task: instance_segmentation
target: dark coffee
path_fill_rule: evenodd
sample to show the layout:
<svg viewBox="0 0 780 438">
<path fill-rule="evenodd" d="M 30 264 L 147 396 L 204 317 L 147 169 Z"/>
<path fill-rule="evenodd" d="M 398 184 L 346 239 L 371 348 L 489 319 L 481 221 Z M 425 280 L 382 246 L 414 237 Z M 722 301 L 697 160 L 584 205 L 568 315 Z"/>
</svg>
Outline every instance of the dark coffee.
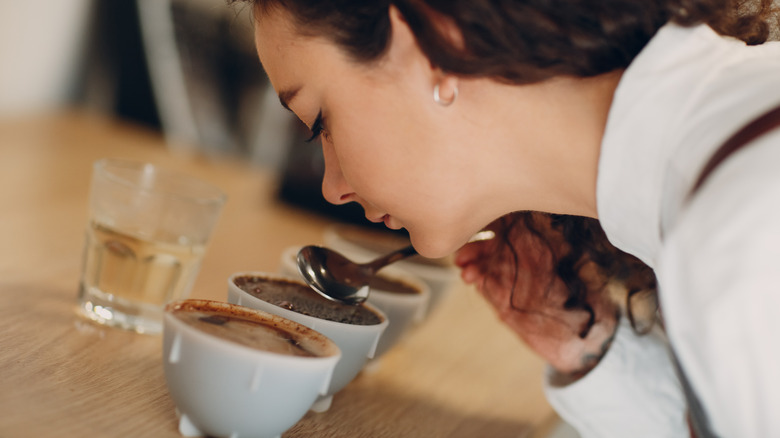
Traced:
<svg viewBox="0 0 780 438">
<path fill-rule="evenodd" d="M 401 280 L 391 278 L 381 275 L 377 275 L 372 277 L 369 283 L 369 288 L 372 290 L 380 290 L 384 292 L 413 295 L 416 294 L 420 294 L 420 289 Z"/>
<path fill-rule="evenodd" d="M 349 305 L 324 298 L 303 283 L 288 280 L 267 278 L 254 276 L 239 276 L 234 279 L 234 284 L 246 292 L 266 302 L 295 312 L 314 317 L 337 322 L 358 325 L 374 325 L 382 322 L 381 317 L 363 305 Z"/>
<path fill-rule="evenodd" d="M 326 356 L 322 348 L 317 349 L 319 334 L 313 334 L 310 329 L 279 318 L 270 319 L 266 320 L 255 314 L 244 310 L 237 306 L 227 306 L 196 301 L 184 301 L 175 304 L 171 310 L 171 315 L 201 331 L 241 345 L 261 350 L 282 354 L 304 357 Z M 320 339 L 319 344 L 324 344 Z"/>
</svg>

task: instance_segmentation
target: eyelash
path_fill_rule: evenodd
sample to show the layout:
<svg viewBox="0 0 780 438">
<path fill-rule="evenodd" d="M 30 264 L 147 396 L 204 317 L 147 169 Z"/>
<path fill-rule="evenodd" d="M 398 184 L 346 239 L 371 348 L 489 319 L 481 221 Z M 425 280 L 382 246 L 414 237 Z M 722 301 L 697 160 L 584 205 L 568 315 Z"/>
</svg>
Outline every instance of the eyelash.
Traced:
<svg viewBox="0 0 780 438">
<path fill-rule="evenodd" d="M 323 131 L 323 127 L 322 112 L 320 111 L 315 119 L 314 123 L 312 125 L 311 129 L 312 135 L 305 142 L 311 142 L 317 139 L 321 135 Z"/>
</svg>

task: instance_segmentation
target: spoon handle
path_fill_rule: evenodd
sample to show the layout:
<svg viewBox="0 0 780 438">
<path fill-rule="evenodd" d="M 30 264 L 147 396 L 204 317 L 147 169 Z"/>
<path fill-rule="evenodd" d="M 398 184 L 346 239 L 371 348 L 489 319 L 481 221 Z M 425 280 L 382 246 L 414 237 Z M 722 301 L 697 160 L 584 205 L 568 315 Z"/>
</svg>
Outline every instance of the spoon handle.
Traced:
<svg viewBox="0 0 780 438">
<path fill-rule="evenodd" d="M 365 267 L 372 275 L 385 266 L 392 263 L 417 254 L 417 252 L 412 245 L 409 245 L 378 258 L 366 264 Z"/>
<path fill-rule="evenodd" d="M 365 272 L 366 270 L 371 276 L 385 266 L 411 256 L 418 254 L 412 245 L 410 245 L 387 254 L 363 265 Z M 490 240 L 496 236 L 493 232 L 488 230 L 477 233 L 469 239 L 468 243 L 485 240 Z"/>
</svg>

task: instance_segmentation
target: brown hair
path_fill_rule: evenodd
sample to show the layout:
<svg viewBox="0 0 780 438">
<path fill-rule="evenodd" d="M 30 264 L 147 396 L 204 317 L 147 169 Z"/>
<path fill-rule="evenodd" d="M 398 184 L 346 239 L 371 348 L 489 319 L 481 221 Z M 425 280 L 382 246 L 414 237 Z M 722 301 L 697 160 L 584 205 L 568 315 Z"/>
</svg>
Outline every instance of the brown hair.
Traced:
<svg viewBox="0 0 780 438">
<path fill-rule="evenodd" d="M 565 310 L 584 310 L 589 316 L 589 320 L 583 327 L 577 328 L 577 334 L 584 339 L 597 321 L 592 297 L 615 302 L 629 320 L 633 328 L 639 333 L 645 333 L 651 329 L 657 317 L 657 282 L 653 270 L 639 259 L 614 247 L 608 240 L 597 219 L 578 216 L 550 214 L 534 212 L 514 212 L 497 219 L 496 234 L 514 260 L 514 266 L 519 266 L 519 252 L 528 249 L 515 246 L 518 234 L 529 233 L 536 236 L 537 240 L 548 247 L 554 270 L 548 273 L 550 278 L 540 283 L 552 285 L 557 276 L 567 287 L 568 296 L 563 306 Z M 515 293 L 529 293 L 520 289 L 520 272 L 515 268 L 510 297 L 510 306 L 517 311 L 528 311 L 523 308 L 518 308 L 515 303 Z M 547 221 L 553 233 L 543 230 Z M 587 267 L 591 264 L 596 267 L 595 273 Z M 544 275 L 543 271 L 533 275 Z"/>
<path fill-rule="evenodd" d="M 398 8 L 414 33 L 420 47 L 434 65 L 454 74 L 486 77 L 517 84 L 536 82 L 557 75 L 588 77 L 627 67 L 634 58 L 661 26 L 669 21 L 688 26 L 706 22 L 721 34 L 737 37 L 750 44 L 764 43 L 769 33 L 768 18 L 772 13 L 772 0 L 683 0 L 534 0 L 519 1 L 451 0 L 243 0 L 254 4 L 260 13 L 277 8 L 288 11 L 301 34 L 329 37 L 356 61 L 369 62 L 380 59 L 387 47 L 391 32 L 388 10 L 391 4 Z M 442 32 L 441 20 L 455 24 L 462 37 L 462 43 L 456 43 Z M 231 3 L 242 0 L 227 0 Z"/>
</svg>

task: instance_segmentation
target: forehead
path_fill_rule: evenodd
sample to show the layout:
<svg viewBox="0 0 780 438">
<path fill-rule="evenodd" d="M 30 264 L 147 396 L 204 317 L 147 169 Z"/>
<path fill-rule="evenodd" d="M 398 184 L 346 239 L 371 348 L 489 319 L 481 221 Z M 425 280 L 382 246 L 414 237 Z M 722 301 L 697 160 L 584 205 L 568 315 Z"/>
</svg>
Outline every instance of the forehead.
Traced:
<svg viewBox="0 0 780 438">
<path fill-rule="evenodd" d="M 255 11 L 255 43 L 259 58 L 269 76 L 273 79 L 277 75 L 273 72 L 282 62 L 299 59 L 299 52 L 306 47 L 301 47 L 303 38 L 294 30 L 294 26 L 288 14 L 278 8 L 264 12 Z"/>
<path fill-rule="evenodd" d="M 305 77 L 310 79 L 313 73 L 331 74 L 336 62 L 342 59 L 342 55 L 335 45 L 325 38 L 305 35 L 297 31 L 292 17 L 283 8 L 277 7 L 261 12 L 255 11 L 255 42 L 259 58 L 275 89 L 285 88 L 302 81 Z"/>
</svg>

